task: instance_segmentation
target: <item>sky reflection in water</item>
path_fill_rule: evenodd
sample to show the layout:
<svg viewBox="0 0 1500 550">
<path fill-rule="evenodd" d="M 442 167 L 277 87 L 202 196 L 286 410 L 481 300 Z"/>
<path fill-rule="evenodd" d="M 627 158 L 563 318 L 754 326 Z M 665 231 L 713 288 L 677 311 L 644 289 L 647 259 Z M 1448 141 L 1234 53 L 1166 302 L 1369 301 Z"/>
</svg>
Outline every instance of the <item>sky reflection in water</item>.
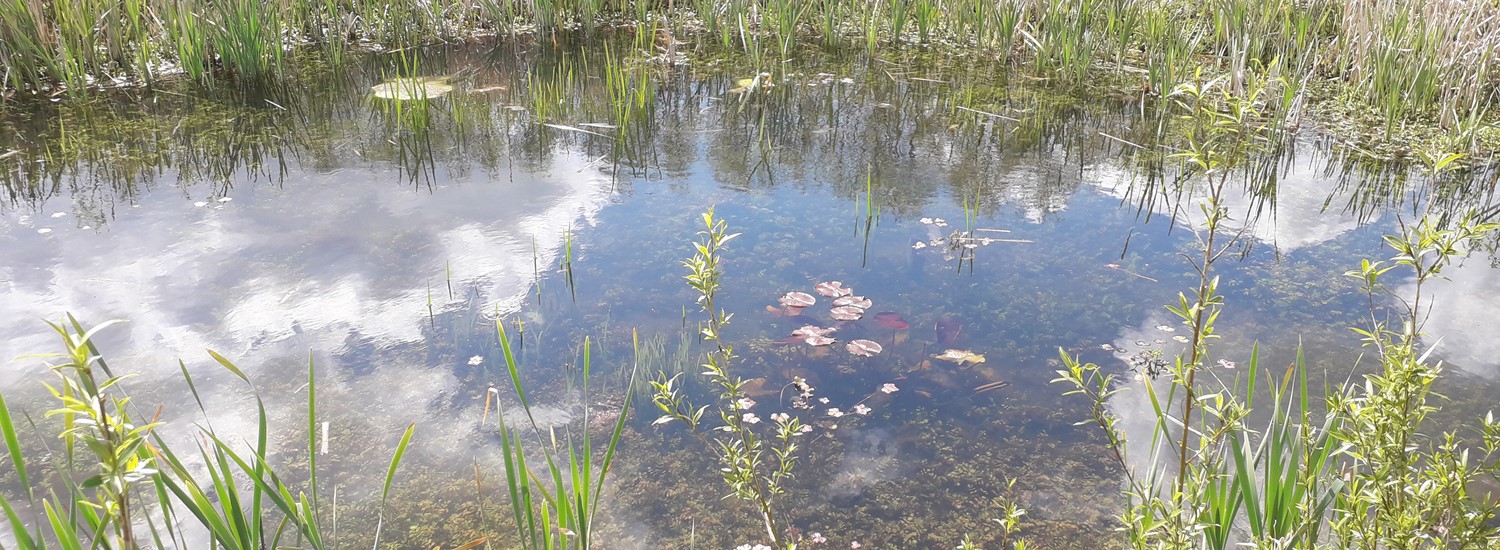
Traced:
<svg viewBox="0 0 1500 550">
<path fill-rule="evenodd" d="M 667 78 L 658 92 L 655 114 L 628 143 L 539 126 L 525 111 L 527 79 L 547 75 L 558 54 L 446 52 L 426 66 L 477 67 L 470 87 L 508 89 L 452 98 L 430 132 L 415 134 L 392 123 L 361 96 L 381 73 L 379 59 L 363 61 L 327 93 L 292 100 L 287 115 L 250 107 L 265 126 L 199 145 L 150 121 L 236 109 L 216 99 L 124 118 L 147 121 L 133 133 L 165 139 L 171 158 L 122 153 L 116 158 L 79 151 L 73 164 L 45 167 L 50 187 L 18 187 L 38 165 L 6 165 L 10 201 L 0 206 L 1 357 L 53 350 L 56 339 L 38 321 L 71 312 L 87 323 L 126 319 L 100 342 L 115 364 L 142 375 L 132 382 L 138 401 L 165 404 L 172 437 L 183 442 L 196 416 L 175 365 L 179 357 L 196 373 L 219 430 L 249 432 L 254 420 L 241 388 L 210 366 L 204 347 L 234 358 L 261 387 L 278 425 L 296 426 L 303 407 L 306 352 L 320 363 L 320 396 L 338 434 L 330 466 L 355 493 L 373 488 L 366 458 L 385 453 L 404 423 L 417 421 L 422 442 L 412 467 L 435 479 L 464 479 L 471 460 L 491 461 L 496 445 L 479 430 L 484 391 L 495 379 L 494 313 L 526 334 L 522 356 L 539 380 L 546 406 L 566 420 L 583 407 L 560 383 L 588 335 L 604 372 L 629 363 L 631 329 L 676 345 L 693 298 L 680 278 L 699 213 L 712 204 L 741 236 L 728 255 L 724 307 L 737 313 L 729 339 L 741 343 L 742 375 L 778 387 L 794 376 L 813 378 L 835 405 L 872 397 L 872 415 L 840 424 L 817 417 L 830 436 L 795 493 L 810 504 L 793 515 L 804 529 L 866 534 L 866 541 L 909 547 L 951 543 L 1002 489 L 989 474 L 1023 478 L 1019 496 L 1042 534 L 1077 542 L 1108 535 L 1114 483 L 1091 429 L 1072 427 L 1085 411 L 1049 382 L 1058 347 L 1122 370 L 1125 356 L 1101 348 L 1178 350 L 1164 305 L 1192 282 L 1181 255 L 1192 247 L 1193 199 L 1150 184 L 1127 148 L 1099 133 L 1130 135 L 1133 108 L 1058 101 L 1054 94 L 1000 82 L 991 95 L 1029 116 L 1018 125 L 957 113 L 944 105 L 949 90 L 844 63 L 811 66 L 760 104 L 726 93 L 736 75 Z M 1391 230 L 1393 212 L 1368 199 L 1364 182 L 1401 181 L 1401 175 L 1349 171 L 1339 158 L 1304 142 L 1300 153 L 1277 160 L 1275 195 L 1235 194 L 1227 204 L 1238 222 L 1252 224 L 1242 256 L 1221 266 L 1228 305 L 1218 352 L 1243 364 L 1252 340 L 1283 365 L 1300 339 L 1329 371 L 1347 373 L 1356 341 L 1343 327 L 1361 322 L 1365 301 L 1341 274 L 1365 257 L 1382 257 L 1378 235 Z M 1445 336 L 1439 355 L 1481 381 L 1461 391 L 1484 395 L 1500 373 L 1500 344 L 1494 343 L 1500 281 L 1488 258 L 1479 255 L 1433 286 L 1432 332 Z M 779 295 L 836 279 L 911 323 L 909 331 L 885 331 L 867 319 L 842 328 L 838 337 L 881 341 L 886 352 L 868 359 L 772 344 L 809 320 L 766 315 Z M 624 546 L 659 547 L 684 536 L 681 511 L 648 496 L 651 452 L 689 461 L 681 450 L 648 435 L 627 450 L 617 524 Z M 1005 230 L 965 267 L 937 247 L 913 248 L 963 225 L 963 197 L 977 197 L 979 228 Z M 608 121 L 598 83 L 584 79 L 567 94 L 561 124 Z M 0 387 L 12 401 L 36 408 L 41 365 L 26 359 L 8 364 Z M 678 472 L 699 487 L 678 498 L 722 507 L 713 478 Z M 1123 393 L 1112 405 L 1132 426 L 1147 428 L 1139 391 Z M 959 367 L 931 359 L 950 345 L 986 355 L 982 365 Z M 867 177 L 882 215 L 866 231 L 864 204 Z M 212 165 L 226 146 L 259 164 Z M 570 233 L 574 289 L 558 271 Z M 898 496 L 930 494 L 938 500 L 913 509 Z M 940 341 L 938 323 L 961 327 L 952 343 Z M 717 537 L 753 532 L 726 519 Z M 874 389 L 890 381 L 903 391 L 882 397 Z M 1009 386 L 976 394 L 975 388 L 996 380 Z M 906 76 L 947 70 L 917 65 Z M 942 230 L 920 218 L 944 218 Z"/>
</svg>

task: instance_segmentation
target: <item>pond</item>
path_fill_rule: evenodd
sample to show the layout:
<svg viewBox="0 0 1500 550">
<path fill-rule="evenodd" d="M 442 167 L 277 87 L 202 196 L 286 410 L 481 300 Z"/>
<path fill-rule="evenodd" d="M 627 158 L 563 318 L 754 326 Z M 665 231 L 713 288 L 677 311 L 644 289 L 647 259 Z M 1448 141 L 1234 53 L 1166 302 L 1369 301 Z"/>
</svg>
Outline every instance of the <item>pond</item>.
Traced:
<svg viewBox="0 0 1500 550">
<path fill-rule="evenodd" d="M 70 312 L 86 324 L 121 319 L 97 340 L 141 410 L 159 410 L 167 439 L 191 445 L 195 423 L 252 438 L 256 403 L 244 385 L 205 353 L 214 349 L 245 369 L 271 414 L 275 460 L 305 464 L 308 360 L 313 361 L 328 453 L 318 458 L 324 494 L 337 493 L 336 547 L 371 545 L 383 470 L 404 427 L 415 422 L 416 435 L 385 513 L 382 541 L 392 547 L 449 547 L 500 531 L 507 514 L 490 388 L 515 412 L 495 325 L 505 325 L 543 420 L 574 430 L 586 407 L 598 416 L 619 408 L 632 365 L 697 375 L 700 313 L 682 267 L 709 207 L 741 236 L 728 245 L 720 307 L 736 314 L 724 339 L 735 345 L 734 373 L 751 381 L 759 412 L 798 412 L 815 427 L 784 505 L 790 526 L 827 536 L 831 547 L 950 548 L 965 536 L 994 541 L 998 503 L 1011 499 L 1026 508 L 1025 536 L 1057 547 L 1087 547 L 1113 539 L 1121 479 L 1100 433 L 1084 421 L 1088 404 L 1054 383 L 1060 348 L 1129 378 L 1131 356 L 1154 349 L 1171 358 L 1184 330 L 1165 308 L 1198 281 L 1185 257 L 1196 247 L 1197 194 L 1141 142 L 1154 123 L 1137 97 L 1062 91 L 973 62 L 938 62 L 911 50 L 878 54 L 808 51 L 773 80 L 742 73 L 731 55 L 690 67 L 611 58 L 630 44 L 568 43 L 526 43 L 355 56 L 337 68 L 301 58 L 287 84 L 249 91 L 181 86 L 109 92 L 9 113 L 1 140 L 0 357 L 58 351 L 57 336 L 42 323 Z M 1233 382 L 1257 343 L 1265 365 L 1287 365 L 1300 345 L 1317 377 L 1340 382 L 1355 372 L 1362 350 L 1351 328 L 1369 319 L 1369 301 L 1347 272 L 1365 258 L 1388 258 L 1380 238 L 1427 204 L 1446 212 L 1493 204 L 1495 172 L 1480 170 L 1431 187 L 1419 169 L 1370 163 L 1309 130 L 1258 162 L 1227 200 L 1241 244 L 1217 267 L 1225 300 L 1214 377 Z M 725 496 L 715 459 L 638 396 L 600 522 L 614 548 L 724 548 L 759 540 L 750 508 Z M 1433 285 L 1429 333 L 1441 337 L 1445 427 L 1481 418 L 1500 388 L 1500 277 L 1492 253 L 1479 253 Z M 865 316 L 840 323 L 833 346 L 811 346 L 791 336 L 800 326 L 835 324 L 817 284 L 831 280 L 872 301 Z M 41 422 L 48 373 L 38 359 L 6 363 L 0 387 L 9 402 Z M 420 109 L 371 96 L 372 88 L 414 66 L 440 84 Z M 1118 394 L 1111 404 L 1133 430 L 1149 429 L 1144 391 Z M 828 403 L 793 411 L 788 385 L 800 376 Z M 577 389 L 586 338 L 595 387 L 585 402 Z M 818 303 L 790 313 L 777 300 L 795 290 Z M 883 351 L 866 358 L 844 348 L 854 338 L 879 343 Z M 181 358 L 210 414 L 200 413 L 178 367 Z M 977 354 L 968 361 L 943 361 L 948 349 Z"/>
</svg>

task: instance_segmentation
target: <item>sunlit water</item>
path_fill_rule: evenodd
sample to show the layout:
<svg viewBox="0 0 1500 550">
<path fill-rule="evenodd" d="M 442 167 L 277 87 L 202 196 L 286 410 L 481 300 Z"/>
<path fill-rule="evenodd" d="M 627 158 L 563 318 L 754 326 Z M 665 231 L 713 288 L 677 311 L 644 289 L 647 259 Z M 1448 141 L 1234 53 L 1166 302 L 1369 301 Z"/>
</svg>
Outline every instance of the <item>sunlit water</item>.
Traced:
<svg viewBox="0 0 1500 550">
<path fill-rule="evenodd" d="M 433 100 L 434 120 L 425 132 L 401 127 L 367 91 L 393 70 L 389 59 L 367 56 L 336 72 L 309 70 L 291 89 L 246 97 L 200 91 L 141 92 L 39 110 L 12 120 L 4 138 L 7 201 L 0 203 L 0 357 L 58 350 L 57 337 L 40 322 L 70 312 L 87 324 L 120 319 L 98 342 L 116 370 L 138 375 L 127 384 L 142 410 L 162 404 L 167 439 L 188 445 L 196 422 L 248 437 L 254 430 L 254 403 L 243 385 L 204 353 L 211 348 L 243 366 L 271 410 L 276 457 L 293 464 L 305 462 L 307 361 L 316 363 L 320 413 L 330 426 L 321 482 L 340 493 L 338 546 L 368 545 L 384 462 L 408 422 L 418 426 L 382 536 L 399 547 L 451 546 L 505 529 L 496 430 L 484 402 L 491 386 L 513 407 L 494 324 L 504 322 L 534 389 L 542 421 L 576 428 L 586 406 L 597 415 L 617 410 L 636 335 L 652 349 L 646 368 L 676 363 L 694 376 L 698 312 L 681 264 L 709 206 L 741 236 L 729 247 L 720 306 L 736 314 L 727 337 L 741 357 L 734 372 L 755 382 L 758 413 L 796 412 L 816 426 L 785 508 L 792 527 L 825 535 L 836 547 L 949 548 L 966 534 L 993 541 L 996 504 L 1009 497 L 1027 508 L 1026 535 L 1056 547 L 1086 546 L 1111 537 L 1119 502 L 1117 468 L 1079 400 L 1052 383 L 1059 347 L 1131 378 L 1126 359 L 1144 350 L 1181 351 L 1184 329 L 1164 307 L 1197 280 L 1183 257 L 1195 248 L 1196 194 L 1163 191 L 1132 158 L 1137 105 L 1079 98 L 900 59 L 822 59 L 796 71 L 766 98 L 731 93 L 741 75 L 732 70 L 658 69 L 654 109 L 622 139 L 598 123 L 611 122 L 600 58 L 520 47 L 433 53 L 429 74 L 459 74 L 454 95 Z M 1401 171 L 1358 169 L 1307 135 L 1269 164 L 1275 187 L 1230 197 L 1234 227 L 1246 227 L 1240 252 L 1217 266 L 1227 303 L 1215 355 L 1243 366 L 1256 342 L 1267 365 L 1286 365 L 1298 345 L 1330 380 L 1348 377 L 1360 352 L 1352 327 L 1368 317 L 1368 301 L 1343 271 L 1387 254 L 1379 242 L 1414 200 L 1451 208 L 1487 204 L 1489 187 L 1479 180 L 1460 198 L 1427 195 Z M 602 525 L 615 548 L 716 548 L 756 541 L 757 527 L 747 508 L 724 496 L 713 459 L 674 426 L 652 427 L 650 404 L 641 400 L 621 453 Z M 1481 253 L 1431 287 L 1430 333 L 1444 337 L 1436 355 L 1450 364 L 1447 422 L 1470 422 L 1490 406 L 1500 368 L 1500 277 Z M 803 324 L 831 325 L 827 298 L 793 318 L 768 311 L 786 291 L 810 292 L 821 281 L 840 281 L 874 303 L 863 320 L 841 324 L 833 347 L 780 342 Z M 47 373 L 39 359 L 8 362 L 0 387 L 17 410 L 43 411 Z M 1149 430 L 1144 392 L 1123 392 L 1111 404 L 1130 430 Z M 791 378 L 804 376 L 828 402 L 810 411 L 789 410 Z M 978 87 L 999 117 L 951 108 L 956 89 Z M 560 61 L 579 70 L 556 99 L 538 99 L 536 82 L 553 82 Z M 575 386 L 588 337 L 595 388 L 585 402 Z M 945 238 L 968 223 L 988 244 L 950 249 Z M 884 345 L 875 357 L 853 357 L 843 343 L 860 337 Z M 177 367 L 182 359 L 209 409 L 200 414 Z M 961 365 L 933 358 L 951 348 L 986 358 Z M 1217 365 L 1212 374 L 1231 382 L 1241 371 Z"/>
</svg>

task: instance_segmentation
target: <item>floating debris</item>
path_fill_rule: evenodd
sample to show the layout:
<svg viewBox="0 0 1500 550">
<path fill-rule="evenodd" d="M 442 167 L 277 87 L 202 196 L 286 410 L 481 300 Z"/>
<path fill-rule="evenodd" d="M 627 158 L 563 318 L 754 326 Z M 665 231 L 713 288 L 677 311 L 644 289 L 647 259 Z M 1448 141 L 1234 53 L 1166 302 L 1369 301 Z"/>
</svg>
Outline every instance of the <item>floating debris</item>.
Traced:
<svg viewBox="0 0 1500 550">
<path fill-rule="evenodd" d="M 453 91 L 453 86 L 448 84 L 446 78 L 415 77 L 413 78 L 396 78 L 371 87 L 374 97 L 385 99 L 406 101 L 411 100 L 422 100 L 440 97 Z"/>
<path fill-rule="evenodd" d="M 843 287 L 842 283 L 838 281 L 831 281 L 827 282 L 821 282 L 816 285 L 814 289 L 817 293 L 823 296 L 833 298 L 837 298 L 850 295 L 853 291 L 852 288 Z"/>
<path fill-rule="evenodd" d="M 1147 280 L 1153 282 L 1159 282 L 1157 279 L 1137 273 L 1128 269 L 1124 268 L 1119 264 L 1114 263 L 1105 264 L 1106 268 L 1118 270 L 1132 276 Z"/>
<path fill-rule="evenodd" d="M 784 306 L 799 308 L 804 308 L 812 306 L 816 303 L 816 299 L 811 295 L 806 293 L 793 291 L 786 294 L 779 299 L 780 303 Z"/>
<path fill-rule="evenodd" d="M 973 390 L 975 394 L 983 393 L 989 391 L 1006 387 L 1010 385 L 1010 382 L 1006 381 L 997 381 L 978 386 Z"/>
<path fill-rule="evenodd" d="M 849 342 L 845 347 L 851 354 L 868 357 L 873 356 L 884 350 L 879 343 L 869 340 L 860 339 Z"/>
<path fill-rule="evenodd" d="M 856 307 L 848 306 L 834 307 L 830 312 L 830 316 L 836 320 L 847 321 L 857 320 L 862 317 L 864 310 Z"/>
<path fill-rule="evenodd" d="M 832 304 L 836 307 L 848 306 L 863 309 L 867 309 L 872 306 L 872 301 L 867 298 L 860 296 L 844 296 L 835 300 Z"/>
<path fill-rule="evenodd" d="M 948 349 L 944 353 L 932 356 L 935 358 L 952 362 L 961 365 L 968 363 L 976 364 L 985 362 L 985 357 L 968 350 Z"/>
</svg>

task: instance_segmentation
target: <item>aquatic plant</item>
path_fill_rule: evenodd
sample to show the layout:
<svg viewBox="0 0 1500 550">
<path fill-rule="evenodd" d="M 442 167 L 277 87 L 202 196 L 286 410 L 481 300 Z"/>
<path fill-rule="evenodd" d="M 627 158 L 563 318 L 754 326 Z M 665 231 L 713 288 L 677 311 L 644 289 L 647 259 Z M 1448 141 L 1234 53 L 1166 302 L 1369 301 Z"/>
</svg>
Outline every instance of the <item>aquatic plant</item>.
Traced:
<svg viewBox="0 0 1500 550">
<path fill-rule="evenodd" d="M 1390 329 L 1378 317 L 1371 298 L 1372 327 L 1357 330 L 1379 354 L 1383 372 L 1367 375 L 1365 384 L 1349 384 L 1330 392 L 1322 422 L 1316 423 L 1301 355 L 1271 387 L 1270 420 L 1262 431 L 1250 427 L 1260 367 L 1258 351 L 1252 354 L 1243 399 L 1236 383 L 1211 392 L 1196 377 L 1208 369 L 1215 322 L 1224 305 L 1212 266 L 1231 246 L 1217 242 L 1222 231 L 1231 244 L 1238 236 L 1221 228 L 1229 213 L 1222 205 L 1222 187 L 1232 168 L 1263 143 L 1264 119 L 1257 113 L 1257 87 L 1240 96 L 1229 81 L 1219 79 L 1203 84 L 1183 84 L 1175 95 L 1188 113 L 1188 150 L 1180 155 L 1207 183 L 1197 253 L 1190 261 L 1199 281 L 1196 289 L 1168 307 L 1187 329 L 1188 351 L 1140 375 L 1155 419 L 1144 449 L 1132 446 L 1106 402 L 1127 388 L 1093 364 L 1082 364 L 1064 350 L 1058 379 L 1092 403 L 1088 421 L 1098 425 L 1126 478 L 1127 506 L 1120 518 L 1133 548 L 1227 548 L 1241 528 L 1258 547 L 1321 548 L 1325 529 L 1336 537 L 1332 544 L 1342 548 L 1416 547 L 1436 538 L 1442 545 L 1466 547 L 1493 542 L 1500 531 L 1485 524 L 1497 509 L 1468 499 L 1468 484 L 1483 472 L 1497 468 L 1487 455 L 1472 466 L 1453 432 L 1434 448 L 1426 449 L 1416 443 L 1422 419 L 1434 409 L 1425 402 L 1438 371 L 1419 351 L 1422 285 L 1465 251 L 1465 244 L 1500 226 L 1479 223 L 1472 214 L 1447 225 L 1428 216 L 1385 240 L 1397 253 L 1391 265 L 1366 261 L 1355 273 L 1374 296 L 1382 274 L 1400 265 L 1415 271 L 1415 297 L 1407 302 L 1400 329 Z M 1500 449 L 1500 432 L 1487 417 L 1481 445 L 1488 455 Z M 1434 175 L 1453 162 L 1454 156 L 1433 156 Z M 1165 390 L 1153 382 L 1165 375 Z M 1220 368 L 1234 368 L 1234 363 L 1219 361 Z M 1145 472 L 1136 468 L 1143 452 Z"/>
<path fill-rule="evenodd" d="M 724 246 L 740 234 L 729 234 L 726 222 L 715 217 L 711 209 L 703 215 L 702 241 L 694 243 L 695 255 L 683 263 L 689 272 L 685 279 L 699 295 L 699 305 L 709 318 L 698 326 L 702 338 L 714 347 L 706 354 L 705 375 L 717 390 L 716 404 L 694 407 L 682 390 L 681 374 L 673 376 L 660 375 L 652 384 L 657 391 L 653 401 L 662 414 L 655 424 L 674 422 L 684 424 L 702 444 L 719 455 L 722 476 L 732 495 L 752 506 L 769 541 L 778 549 L 795 549 L 796 542 L 781 523 L 778 498 L 785 493 L 784 483 L 792 476 L 800 447 L 799 438 L 807 429 L 798 418 L 784 413 L 772 415 L 771 433 L 763 438 L 754 427 L 762 421 L 752 409 L 755 403 L 744 392 L 747 381 L 732 374 L 731 363 L 737 358 L 731 345 L 719 337 L 733 315 L 717 308 L 716 299 L 721 286 L 722 269 L 720 263 Z M 722 426 L 710 427 L 705 414 L 711 405 L 715 408 Z M 803 393 L 811 394 L 809 386 Z"/>
<path fill-rule="evenodd" d="M 582 369 L 578 385 L 584 405 L 581 434 L 576 436 L 570 432 L 559 441 L 556 432 L 549 428 L 545 433 L 538 424 L 521 378 L 520 365 L 513 353 L 502 321 L 497 320 L 496 325 L 507 372 L 526 422 L 521 428 L 508 424 L 501 407 L 496 408 L 509 501 L 516 533 L 522 549 L 591 548 L 596 544 L 593 527 L 599 512 L 599 505 L 630 409 L 632 393 L 628 386 L 624 391 L 624 399 L 606 444 L 600 450 L 590 432 L 591 342 L 586 338 L 582 345 Z M 634 368 L 626 379 L 633 385 L 636 372 Z M 541 464 L 527 454 L 541 454 Z M 635 342 L 638 360 L 640 356 L 638 337 Z M 522 429 L 529 426 L 530 437 Z"/>
<path fill-rule="evenodd" d="M 210 419 L 199 428 L 203 441 L 196 450 L 204 468 L 189 467 L 180 453 L 162 438 L 156 421 L 140 423 L 131 411 L 132 400 L 123 393 L 127 375 L 115 375 L 92 340 L 113 321 L 87 329 L 69 315 L 62 323 L 48 323 L 62 338 L 64 353 L 30 355 L 47 360 L 57 385 L 47 385 L 59 407 L 47 414 L 60 419 L 58 434 L 65 443 L 63 456 L 45 462 L 46 478 L 33 478 L 8 406 L 0 395 L 0 430 L 16 479 L 25 491 L 25 506 L 31 510 L 31 518 L 2 494 L 0 504 L 19 549 L 42 549 L 55 543 L 62 548 L 102 547 L 107 548 L 184 547 L 183 531 L 190 525 L 202 529 L 217 547 L 245 550 L 289 546 L 324 548 L 327 542 L 320 527 L 323 516 L 317 490 L 317 413 L 315 365 L 308 361 L 307 489 L 294 491 L 267 461 L 269 424 L 264 405 L 257 396 L 256 437 L 249 452 L 239 451 L 216 432 Z M 384 486 L 387 494 L 415 429 L 408 426 L 385 473 Z M 230 360 L 209 349 L 215 363 L 248 385 L 250 379 Z M 179 363 L 183 378 L 205 418 L 206 407 L 185 364 Z"/>
</svg>

